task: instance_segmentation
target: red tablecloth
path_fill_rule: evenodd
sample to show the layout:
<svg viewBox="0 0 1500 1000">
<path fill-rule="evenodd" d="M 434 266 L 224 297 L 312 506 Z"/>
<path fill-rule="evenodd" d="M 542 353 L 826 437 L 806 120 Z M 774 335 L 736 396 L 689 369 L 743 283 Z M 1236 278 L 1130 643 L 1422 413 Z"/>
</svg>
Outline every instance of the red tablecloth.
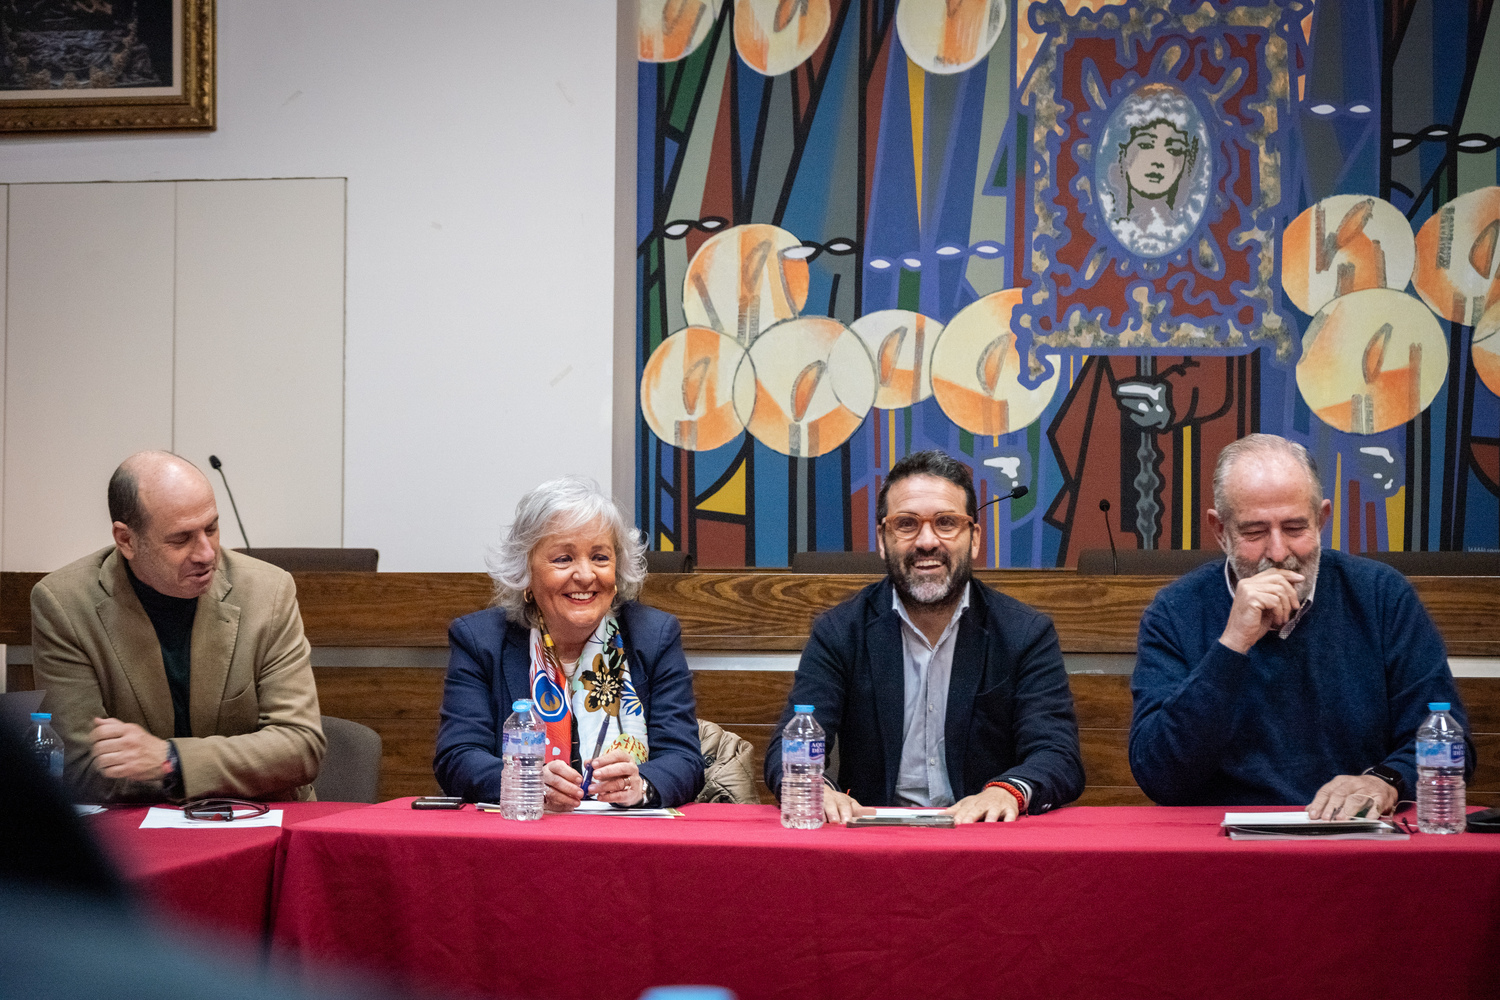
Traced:
<svg viewBox="0 0 1500 1000">
<path fill-rule="evenodd" d="M 475 812 L 419 812 L 400 801 L 299 824 L 287 833 L 285 868 L 274 910 L 277 943 L 313 961 L 352 962 L 392 972 L 412 985 L 545 1000 L 633 998 L 651 984 L 696 982 L 729 986 L 744 1000 L 892 997 L 1200 998 L 1204 997 L 1385 996 L 1399 983 L 1420 984 L 1426 996 L 1493 998 L 1500 984 L 1500 836 L 1415 836 L 1409 842 L 1230 842 L 1218 829 L 1224 809 L 1072 808 L 1006 825 L 986 824 L 957 829 L 783 830 L 773 806 L 697 805 L 678 821 L 562 816 L 522 824 Z"/>
<path fill-rule="evenodd" d="M 108 811 L 83 820 L 121 870 L 127 882 L 169 918 L 190 922 L 196 929 L 213 933 L 260 939 L 268 927 L 273 870 L 279 841 L 287 828 L 304 821 L 364 807 L 357 803 L 308 803 L 273 803 L 272 808 L 283 809 L 283 828 L 217 829 L 205 830 L 139 829 L 148 806 L 110 806 Z"/>
</svg>

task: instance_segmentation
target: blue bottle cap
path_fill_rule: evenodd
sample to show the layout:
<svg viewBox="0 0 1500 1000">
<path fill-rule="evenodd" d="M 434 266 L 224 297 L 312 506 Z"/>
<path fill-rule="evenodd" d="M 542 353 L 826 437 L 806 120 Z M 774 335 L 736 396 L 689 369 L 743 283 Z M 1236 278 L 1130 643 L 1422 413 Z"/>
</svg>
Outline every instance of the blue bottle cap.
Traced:
<svg viewBox="0 0 1500 1000">
<path fill-rule="evenodd" d="M 50 722 L 51 713 L 39 712 L 30 713 L 30 717 L 33 722 L 41 723 Z"/>
<path fill-rule="evenodd" d="M 1449 711 L 1451 707 L 1451 703 L 1445 702 L 1433 702 L 1428 705 L 1429 711 L 1436 712 L 1442 712 Z"/>
<path fill-rule="evenodd" d="M 531 701 L 528 699 L 518 699 L 513 702 L 512 706 L 513 712 L 529 711 L 531 707 Z"/>
<path fill-rule="evenodd" d="M 794 713 L 801 713 L 812 714 L 814 711 L 814 706 L 810 705 L 794 705 Z"/>
<path fill-rule="evenodd" d="M 722 987 L 712 986 L 673 985 L 653 987 L 642 993 L 639 1000 L 735 1000 L 735 995 L 732 991 Z"/>
</svg>

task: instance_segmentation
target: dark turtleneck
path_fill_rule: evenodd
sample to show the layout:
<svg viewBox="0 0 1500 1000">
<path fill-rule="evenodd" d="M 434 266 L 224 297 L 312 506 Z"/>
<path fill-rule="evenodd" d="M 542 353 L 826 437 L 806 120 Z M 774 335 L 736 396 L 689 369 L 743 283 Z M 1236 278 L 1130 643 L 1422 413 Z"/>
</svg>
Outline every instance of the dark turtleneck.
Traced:
<svg viewBox="0 0 1500 1000">
<path fill-rule="evenodd" d="M 127 559 L 126 564 L 128 578 L 158 637 L 174 710 L 174 737 L 188 737 L 192 735 L 189 708 L 192 630 L 198 602 L 198 598 L 179 598 L 162 594 L 136 578 Z"/>
</svg>

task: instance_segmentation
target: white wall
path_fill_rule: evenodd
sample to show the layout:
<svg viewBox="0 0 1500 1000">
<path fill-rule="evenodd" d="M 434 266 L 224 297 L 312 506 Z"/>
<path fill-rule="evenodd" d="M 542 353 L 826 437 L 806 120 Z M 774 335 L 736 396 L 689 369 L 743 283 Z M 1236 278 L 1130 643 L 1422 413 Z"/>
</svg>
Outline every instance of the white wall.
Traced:
<svg viewBox="0 0 1500 1000">
<path fill-rule="evenodd" d="M 6 137 L 0 157 L 0 182 L 318 177 L 347 177 L 346 361 L 344 544 L 379 547 L 384 571 L 475 570 L 523 491 L 563 471 L 629 483 L 629 471 L 611 468 L 613 361 L 616 315 L 629 319 L 631 282 L 617 281 L 617 219 L 633 222 L 632 205 L 617 205 L 617 178 L 634 177 L 629 143 L 616 144 L 617 101 L 633 106 L 633 79 L 618 58 L 635 27 L 629 0 L 578 0 L 220 0 L 218 7 L 218 131 L 79 137 Z M 618 263 L 633 271 L 633 254 Z"/>
</svg>

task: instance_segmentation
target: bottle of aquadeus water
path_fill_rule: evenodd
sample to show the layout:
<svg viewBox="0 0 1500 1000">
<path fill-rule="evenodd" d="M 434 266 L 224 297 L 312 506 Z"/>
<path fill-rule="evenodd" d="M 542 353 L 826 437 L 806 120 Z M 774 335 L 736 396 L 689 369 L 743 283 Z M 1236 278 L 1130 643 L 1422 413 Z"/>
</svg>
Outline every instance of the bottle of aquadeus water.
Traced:
<svg viewBox="0 0 1500 1000">
<path fill-rule="evenodd" d="M 782 736 L 782 779 L 780 794 L 782 826 L 794 829 L 815 829 L 823 825 L 823 781 L 825 750 L 825 734 L 813 715 L 814 705 L 794 705 L 794 718 L 786 726 Z"/>
<path fill-rule="evenodd" d="M 1444 834 L 1464 832 L 1466 825 L 1465 760 L 1465 745 L 1463 732 L 1450 713 L 1451 703 L 1435 702 L 1428 705 L 1431 714 L 1416 733 L 1416 760 L 1418 777 L 1417 798 L 1418 829 L 1425 834 Z"/>
<path fill-rule="evenodd" d="M 31 713 L 31 726 L 29 732 L 29 743 L 33 754 L 39 765 L 58 781 L 63 779 L 64 765 L 63 742 L 50 724 L 51 714 L 40 712 Z"/>
<path fill-rule="evenodd" d="M 536 820 L 542 819 L 545 787 L 542 778 L 546 739 L 545 724 L 534 711 L 530 700 L 518 699 L 513 702 L 513 712 L 505 721 L 502 733 L 502 759 L 501 812 L 503 819 Z"/>
</svg>

